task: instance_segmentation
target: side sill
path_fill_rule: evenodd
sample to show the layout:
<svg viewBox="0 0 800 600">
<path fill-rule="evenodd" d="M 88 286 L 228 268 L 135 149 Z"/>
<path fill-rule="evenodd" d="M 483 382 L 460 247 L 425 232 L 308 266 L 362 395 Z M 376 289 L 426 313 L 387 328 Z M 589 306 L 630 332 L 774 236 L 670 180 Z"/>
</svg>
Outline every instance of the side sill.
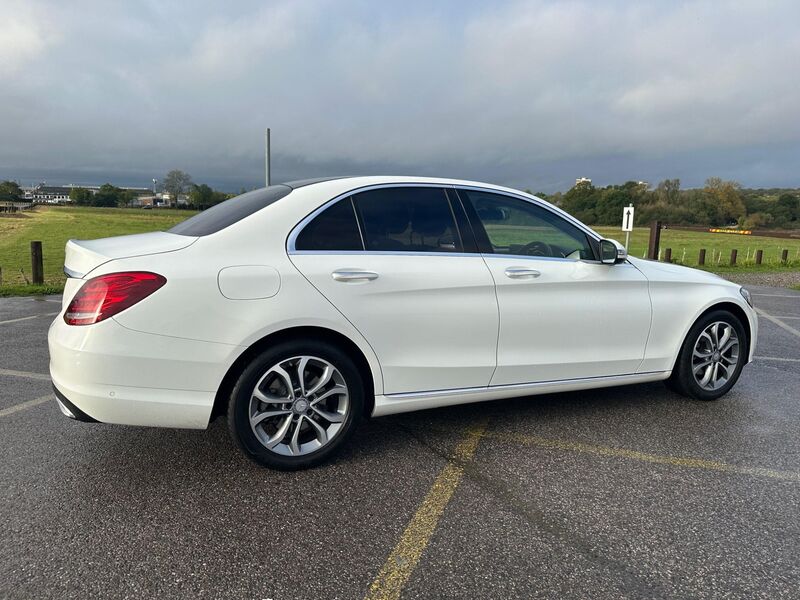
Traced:
<svg viewBox="0 0 800 600">
<path fill-rule="evenodd" d="M 392 394 L 376 396 L 373 417 L 377 417 L 419 410 L 469 403 L 561 392 L 576 391 L 658 381 L 666 379 L 671 375 L 671 371 L 660 371 L 616 376 L 597 377 L 566 380 L 504 385 L 498 386 Z"/>
</svg>

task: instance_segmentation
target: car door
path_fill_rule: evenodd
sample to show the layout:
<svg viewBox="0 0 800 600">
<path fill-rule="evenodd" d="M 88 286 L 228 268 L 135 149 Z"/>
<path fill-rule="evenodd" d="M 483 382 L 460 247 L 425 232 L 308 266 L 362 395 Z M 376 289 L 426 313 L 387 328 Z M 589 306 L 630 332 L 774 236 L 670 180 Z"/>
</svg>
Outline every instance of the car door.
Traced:
<svg viewBox="0 0 800 600">
<path fill-rule="evenodd" d="M 498 365 L 490 384 L 497 385 L 563 380 L 631 374 L 636 372 L 643 359 L 651 322 L 651 307 L 647 279 L 630 263 L 607 265 L 596 260 L 596 242 L 583 230 L 553 210 L 527 199 L 472 189 L 459 189 L 485 260 L 495 280 L 500 314 L 500 330 L 497 355 Z"/>
<path fill-rule="evenodd" d="M 289 257 L 302 274 L 357 328 L 373 348 L 380 362 L 386 394 L 488 386 L 495 367 L 499 319 L 493 279 L 477 249 L 464 213 L 456 213 L 444 187 L 392 186 L 359 191 L 325 206 L 299 226 L 289 239 Z M 456 210 L 462 211 L 460 203 L 454 202 Z"/>
</svg>

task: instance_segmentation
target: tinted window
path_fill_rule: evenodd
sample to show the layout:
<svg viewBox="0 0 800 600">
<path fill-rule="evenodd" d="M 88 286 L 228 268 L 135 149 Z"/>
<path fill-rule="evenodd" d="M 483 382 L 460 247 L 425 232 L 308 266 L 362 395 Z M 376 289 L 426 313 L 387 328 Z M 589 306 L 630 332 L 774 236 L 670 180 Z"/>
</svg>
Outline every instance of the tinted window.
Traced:
<svg viewBox="0 0 800 600">
<path fill-rule="evenodd" d="M 283 185 L 276 185 L 252 191 L 224 201 L 176 225 L 167 231 L 171 233 L 189 236 L 202 236 L 215 233 L 243 219 L 288 195 L 293 189 Z"/>
<path fill-rule="evenodd" d="M 353 207 L 349 198 L 338 202 L 325 210 L 306 225 L 297 238 L 295 245 L 295 250 L 363 250 L 361 239 Z"/>
<path fill-rule="evenodd" d="M 443 189 L 433 188 L 395 187 L 373 190 L 357 194 L 354 199 L 363 227 L 366 249 L 373 251 L 461 252 L 463 247 L 450 205 Z"/>
<path fill-rule="evenodd" d="M 595 259 L 594 254 L 587 235 L 569 222 L 552 212 L 527 201 L 497 194 L 459 189 L 459 194 L 466 198 L 472 205 L 489 239 L 493 252 L 503 254 L 579 259 Z"/>
</svg>

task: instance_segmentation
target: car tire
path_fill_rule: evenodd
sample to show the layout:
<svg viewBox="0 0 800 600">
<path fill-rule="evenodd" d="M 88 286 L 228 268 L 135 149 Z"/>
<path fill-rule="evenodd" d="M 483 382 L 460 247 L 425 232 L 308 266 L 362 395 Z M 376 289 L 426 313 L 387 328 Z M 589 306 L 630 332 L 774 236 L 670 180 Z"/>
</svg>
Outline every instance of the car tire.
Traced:
<svg viewBox="0 0 800 600">
<path fill-rule="evenodd" d="M 665 383 L 669 389 L 685 396 L 704 401 L 716 400 L 723 396 L 735 385 L 748 358 L 749 344 L 745 327 L 736 315 L 726 310 L 714 310 L 700 317 L 690 329 L 684 341 L 671 376 Z M 716 339 L 713 331 L 717 327 Z"/>
<path fill-rule="evenodd" d="M 228 407 L 228 426 L 233 439 L 247 456 L 260 465 L 279 470 L 298 470 L 312 467 L 327 460 L 337 453 L 352 435 L 363 413 L 365 390 L 363 379 L 353 360 L 337 346 L 323 341 L 288 341 L 269 348 L 256 356 L 244 369 L 233 388 Z M 327 376 L 329 381 L 315 390 Z M 291 392 L 287 383 L 287 376 L 292 384 Z"/>
</svg>

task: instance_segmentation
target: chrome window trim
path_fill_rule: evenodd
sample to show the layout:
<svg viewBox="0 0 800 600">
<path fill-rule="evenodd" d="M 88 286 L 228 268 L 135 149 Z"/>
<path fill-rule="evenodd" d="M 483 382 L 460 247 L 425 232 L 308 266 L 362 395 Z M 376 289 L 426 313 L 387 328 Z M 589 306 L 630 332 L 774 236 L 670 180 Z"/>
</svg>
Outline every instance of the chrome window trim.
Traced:
<svg viewBox="0 0 800 600">
<path fill-rule="evenodd" d="M 291 231 L 287 239 L 286 247 L 288 255 L 317 254 L 328 255 L 332 254 L 375 255 L 405 255 L 462 256 L 503 257 L 529 259 L 543 259 L 559 261 L 574 262 L 601 263 L 597 261 L 582 259 L 577 260 L 554 257 L 529 257 L 517 255 L 472 253 L 438 252 L 370 251 L 366 250 L 358 251 L 338 251 L 334 250 L 324 251 L 297 250 L 295 244 L 300 233 L 308 223 L 327 208 L 339 201 L 360 193 L 377 189 L 408 187 L 451 189 L 457 191 L 461 189 L 490 193 L 526 201 L 567 221 L 598 242 L 604 238 L 564 211 L 554 206 L 545 204 L 538 198 L 524 194 L 478 186 L 447 183 L 409 182 L 410 183 L 394 182 L 390 183 L 374 184 L 351 189 L 325 202 L 300 221 Z M 354 206 L 351 198 L 351 206 Z"/>
<path fill-rule="evenodd" d="M 315 252 L 322 252 L 328 254 L 338 254 L 344 252 L 349 252 L 362 254 L 373 251 L 362 250 L 364 251 L 311 251 L 297 250 L 295 245 L 298 236 L 308 223 L 327 208 L 331 206 L 337 202 L 355 194 L 378 189 L 401 187 L 411 187 L 434 188 L 446 189 L 454 187 L 450 184 L 422 183 L 397 183 L 373 184 L 352 189 L 337 196 L 332 199 L 327 201 L 313 211 L 303 219 L 293 228 L 288 237 L 286 246 L 288 255 Z M 444 252 L 421 253 L 424 254 L 452 254 Z M 397 252 L 400 254 L 410 254 L 406 252 Z M 358 219 L 356 214 L 356 221 L 358 224 Z M 362 244 L 365 242 L 362 237 Z"/>
<path fill-rule="evenodd" d="M 469 257 L 494 256 L 492 255 L 482 255 L 479 253 L 455 252 L 446 251 L 438 252 L 410 251 L 362 251 L 344 250 L 340 251 L 334 250 L 296 250 L 289 253 L 292 255 L 315 255 L 368 256 L 374 255 L 395 256 L 437 256 L 460 257 Z"/>
</svg>

